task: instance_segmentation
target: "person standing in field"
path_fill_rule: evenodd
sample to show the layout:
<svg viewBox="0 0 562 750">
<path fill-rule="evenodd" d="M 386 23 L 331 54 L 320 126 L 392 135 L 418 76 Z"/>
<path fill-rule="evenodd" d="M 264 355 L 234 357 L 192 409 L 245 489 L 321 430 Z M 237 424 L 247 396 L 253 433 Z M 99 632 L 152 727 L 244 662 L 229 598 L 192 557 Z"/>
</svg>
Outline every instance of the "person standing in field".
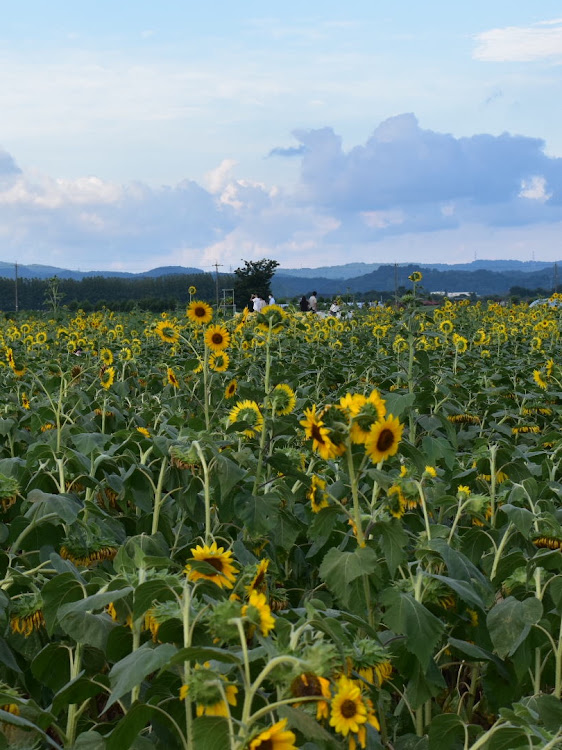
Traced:
<svg viewBox="0 0 562 750">
<path fill-rule="evenodd" d="M 268 300 L 268 304 L 271 305 L 275 304 L 275 299 L 272 294 L 270 294 Z"/>
<path fill-rule="evenodd" d="M 266 306 L 265 300 L 258 295 L 257 295 L 255 299 L 254 300 L 254 311 L 258 313 Z"/>
<path fill-rule="evenodd" d="M 315 313 L 317 312 L 317 292 L 313 291 L 311 296 L 309 297 L 308 301 L 309 311 Z"/>
<path fill-rule="evenodd" d="M 299 303 L 301 312 L 308 312 L 309 308 L 309 304 L 307 299 L 305 295 L 304 294 L 301 298 Z"/>
</svg>

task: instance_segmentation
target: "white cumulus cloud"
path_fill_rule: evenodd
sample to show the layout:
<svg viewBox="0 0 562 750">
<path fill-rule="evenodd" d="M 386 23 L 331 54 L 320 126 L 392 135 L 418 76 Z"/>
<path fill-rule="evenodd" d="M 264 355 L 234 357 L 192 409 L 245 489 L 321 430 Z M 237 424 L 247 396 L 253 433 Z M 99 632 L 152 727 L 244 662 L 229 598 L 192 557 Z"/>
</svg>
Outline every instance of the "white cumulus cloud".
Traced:
<svg viewBox="0 0 562 750">
<path fill-rule="evenodd" d="M 494 28 L 481 33 L 476 36 L 477 45 L 473 53 L 473 57 L 478 60 L 492 62 L 530 62 L 545 59 L 552 58 L 562 61 L 562 19 L 556 19 L 538 23 L 525 27 L 512 26 L 501 28 Z"/>
</svg>

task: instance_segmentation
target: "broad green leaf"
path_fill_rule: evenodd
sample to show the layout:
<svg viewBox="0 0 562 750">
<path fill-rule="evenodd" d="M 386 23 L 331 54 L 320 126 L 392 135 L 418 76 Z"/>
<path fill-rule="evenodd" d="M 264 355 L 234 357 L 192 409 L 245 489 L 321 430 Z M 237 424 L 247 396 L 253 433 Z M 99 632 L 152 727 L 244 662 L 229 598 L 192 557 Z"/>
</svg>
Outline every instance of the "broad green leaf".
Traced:
<svg viewBox="0 0 562 750">
<path fill-rule="evenodd" d="M 441 621 L 409 594 L 400 592 L 392 587 L 382 592 L 381 601 L 385 608 L 383 620 L 387 626 L 395 632 L 406 636 L 406 647 L 409 651 L 417 656 L 422 666 L 426 667 L 442 634 L 444 627 Z"/>
<path fill-rule="evenodd" d="M 67 683 L 70 676 L 69 653 L 69 648 L 57 643 L 50 643 L 45 646 L 36 656 L 31 663 L 31 671 L 34 677 L 40 682 L 55 691 L 60 689 Z"/>
<path fill-rule="evenodd" d="M 83 599 L 85 591 L 84 587 L 71 572 L 57 575 L 45 584 L 42 589 L 43 607 L 43 612 L 49 634 L 52 634 L 57 621 L 56 617 L 59 606 L 68 602 L 72 602 Z"/>
<path fill-rule="evenodd" d="M 247 475 L 247 471 L 243 469 L 237 464 L 225 456 L 219 454 L 216 458 L 216 471 L 219 481 L 221 499 L 224 500 L 232 489 Z"/>
<path fill-rule="evenodd" d="M 80 503 L 73 496 L 64 494 L 55 495 L 44 492 L 38 489 L 34 489 L 28 494 L 27 499 L 31 504 L 23 516 L 32 520 L 32 523 L 37 523 L 43 520 L 54 518 L 58 518 L 68 524 L 72 524 L 76 519 L 82 507 Z"/>
<path fill-rule="evenodd" d="M 429 733 L 429 750 L 462 750 L 464 746 L 464 738 L 465 736 L 463 720 L 455 713 L 436 715 L 431 722 Z"/>
<path fill-rule="evenodd" d="M 500 675 L 502 675 L 505 679 L 509 679 L 509 674 L 501 660 L 496 655 L 477 645 L 469 642 L 450 637 L 449 638 L 449 644 L 472 659 L 479 661 L 490 661 L 494 663 Z"/>
<path fill-rule="evenodd" d="M 175 599 L 173 591 L 167 583 L 160 578 L 149 580 L 138 586 L 134 591 L 133 620 L 145 614 L 153 605 L 155 601 L 161 603 Z"/>
<path fill-rule="evenodd" d="M 177 650 L 175 646 L 168 644 L 162 644 L 153 648 L 150 643 L 145 643 L 137 650 L 127 656 L 114 665 L 109 673 L 109 677 L 112 690 L 111 696 L 106 707 L 106 710 L 118 700 L 131 691 L 133 687 L 140 684 L 147 675 L 159 669 L 170 660 Z"/>
<path fill-rule="evenodd" d="M 440 581 L 448 586 L 455 591 L 461 599 L 467 603 L 477 607 L 484 611 L 486 610 L 486 606 L 482 599 L 474 589 L 473 585 L 464 581 L 455 579 L 445 576 L 433 574 L 430 577 Z"/>
<path fill-rule="evenodd" d="M 40 734 L 44 742 L 50 747 L 60 750 L 60 745 L 52 740 L 38 725 L 20 715 L 16 715 L 0 709 L 0 722 L 7 724 L 16 726 L 29 731 L 30 730 L 39 734 Z"/>
<path fill-rule="evenodd" d="M 308 740 L 318 740 L 325 747 L 337 749 L 342 747 L 341 743 L 332 735 L 318 723 L 314 717 L 304 711 L 289 706 L 285 706 L 279 709 L 279 715 L 288 720 L 288 727 L 298 731 Z"/>
<path fill-rule="evenodd" d="M 52 703 L 52 710 L 54 714 L 58 715 L 62 709 L 66 708 L 70 704 L 79 703 L 101 693 L 106 693 L 103 686 L 103 681 L 107 682 L 107 677 L 102 677 L 98 676 L 95 682 L 82 674 L 68 683 L 54 695 Z"/>
<path fill-rule="evenodd" d="M 77 738 L 73 746 L 73 750 L 105 750 L 106 744 L 102 735 L 95 731 L 88 731 L 80 734 Z"/>
<path fill-rule="evenodd" d="M 171 730 L 177 738 L 177 747 L 182 747 L 181 742 L 174 729 L 170 715 L 165 710 L 146 704 L 136 703 L 119 722 L 116 727 L 108 736 L 106 740 L 106 744 L 107 750 L 127 750 L 133 747 L 142 729 L 153 719 L 166 722 Z M 225 744 L 222 749 L 223 750 L 229 745 Z"/>
<path fill-rule="evenodd" d="M 217 661 L 223 663 L 241 664 L 240 658 L 231 652 L 219 648 L 203 646 L 193 646 L 180 649 L 171 657 L 169 661 L 162 665 L 161 669 L 164 670 L 174 665 L 183 663 L 189 661 L 203 663 L 206 661 Z"/>
<path fill-rule="evenodd" d="M 108 636 L 112 630 L 118 626 L 106 615 L 96 615 L 88 612 L 76 611 L 68 611 L 63 617 L 59 618 L 59 623 L 62 630 L 77 642 L 105 651 Z"/>
<path fill-rule="evenodd" d="M 13 671 L 21 674 L 21 670 L 11 650 L 6 642 L 3 638 L 0 638 L 0 661 L 4 666 Z"/>
<path fill-rule="evenodd" d="M 500 510 L 505 513 L 511 522 L 523 536 L 527 537 L 535 517 L 528 509 L 519 507 L 509 504 L 500 505 Z"/>
<path fill-rule="evenodd" d="M 72 440 L 78 451 L 85 455 L 90 455 L 94 453 L 101 453 L 110 438 L 109 436 L 101 433 L 80 433 L 72 436 Z"/>
<path fill-rule="evenodd" d="M 521 602 L 511 596 L 499 602 L 488 612 L 487 621 L 488 628 L 495 650 L 501 658 L 512 655 L 528 634 L 532 625 L 539 621 L 542 615 L 542 606 L 540 601 L 533 596 Z"/>
<path fill-rule="evenodd" d="M 377 566 L 377 556 L 373 549 L 367 547 L 363 548 L 357 547 L 354 552 L 347 552 L 332 548 L 325 556 L 319 570 L 320 577 L 325 581 L 328 587 L 343 603 L 347 603 L 350 593 L 350 584 L 360 576 L 373 574 Z"/>
<path fill-rule="evenodd" d="M 272 530 L 277 522 L 280 501 L 278 497 L 270 493 L 258 496 L 246 493 L 236 497 L 236 511 L 241 521 L 252 536 L 266 534 Z"/>
<path fill-rule="evenodd" d="M 373 525 L 373 536 L 379 535 L 378 541 L 384 554 L 386 563 L 392 576 L 394 576 L 397 568 L 405 559 L 405 548 L 408 542 L 408 538 L 402 527 L 401 523 L 395 518 L 387 522 L 378 522 Z"/>
<path fill-rule="evenodd" d="M 485 746 L 485 750 L 516 750 L 529 747 L 529 743 L 525 732 L 522 728 L 508 727 L 502 727 L 492 734 Z"/>
<path fill-rule="evenodd" d="M 226 719 L 222 717 L 215 717 L 203 716 L 196 719 L 193 723 L 193 750 L 225 750 L 229 745 L 229 738 L 228 723 Z"/>
<path fill-rule="evenodd" d="M 539 715 L 540 719 L 547 730 L 557 732 L 562 726 L 562 704 L 560 700 L 553 695 L 545 695 L 534 696 L 529 702 L 529 706 L 535 708 Z"/>
<path fill-rule="evenodd" d="M 106 607 L 111 603 L 123 598 L 133 591 L 132 587 L 126 587 L 126 588 L 113 591 L 95 594 L 80 600 L 65 604 L 60 605 L 58 611 L 58 616 L 61 620 L 70 613 L 75 612 L 84 612 L 102 609 Z"/>
</svg>

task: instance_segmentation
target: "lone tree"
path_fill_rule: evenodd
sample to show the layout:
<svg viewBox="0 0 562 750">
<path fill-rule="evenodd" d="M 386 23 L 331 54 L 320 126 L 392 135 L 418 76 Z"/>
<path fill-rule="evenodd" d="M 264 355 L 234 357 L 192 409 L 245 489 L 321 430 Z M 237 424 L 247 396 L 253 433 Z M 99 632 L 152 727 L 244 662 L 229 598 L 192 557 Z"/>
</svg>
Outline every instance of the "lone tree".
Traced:
<svg viewBox="0 0 562 750">
<path fill-rule="evenodd" d="M 264 258 L 258 261 L 244 261 L 244 267 L 235 269 L 236 278 L 234 287 L 235 291 L 235 298 L 238 304 L 242 304 L 247 305 L 250 299 L 251 294 L 257 294 L 266 300 L 271 291 L 270 283 L 275 273 L 275 269 L 280 265 L 277 261 Z"/>
</svg>

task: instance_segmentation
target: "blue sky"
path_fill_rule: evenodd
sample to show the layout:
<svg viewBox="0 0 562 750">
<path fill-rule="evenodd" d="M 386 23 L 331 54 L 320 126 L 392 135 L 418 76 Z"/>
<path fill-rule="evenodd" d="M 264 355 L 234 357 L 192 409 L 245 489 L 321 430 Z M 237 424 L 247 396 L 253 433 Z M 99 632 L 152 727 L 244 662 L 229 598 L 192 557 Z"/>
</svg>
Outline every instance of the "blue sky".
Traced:
<svg viewBox="0 0 562 750">
<path fill-rule="evenodd" d="M 0 28 L 0 260 L 59 265 L 72 268 L 141 270 L 162 265 L 238 267 L 242 259 L 275 258 L 286 268 L 355 262 L 464 262 L 475 257 L 558 260 L 562 212 L 562 14 L 559 2 L 471 2 L 331 2 L 215 2 L 206 6 L 188 0 L 67 2 L 21 2 L 4 6 Z"/>
</svg>

